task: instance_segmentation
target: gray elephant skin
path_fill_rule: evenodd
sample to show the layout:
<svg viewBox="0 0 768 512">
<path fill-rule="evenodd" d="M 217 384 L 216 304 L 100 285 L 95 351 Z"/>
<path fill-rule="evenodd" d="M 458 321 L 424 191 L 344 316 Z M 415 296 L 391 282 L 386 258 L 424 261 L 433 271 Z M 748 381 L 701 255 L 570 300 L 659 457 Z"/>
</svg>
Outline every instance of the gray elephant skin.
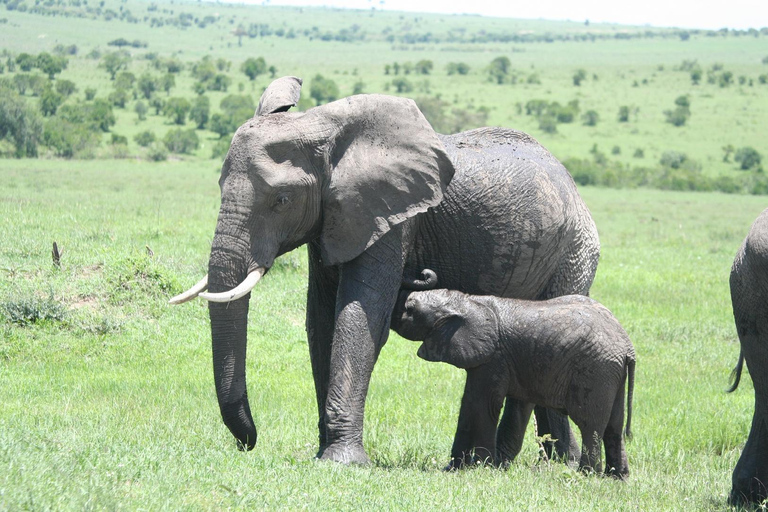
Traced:
<svg viewBox="0 0 768 512">
<path fill-rule="evenodd" d="M 729 500 L 733 503 L 753 502 L 759 503 L 768 498 L 768 208 L 755 221 L 735 258 L 730 276 L 730 288 L 734 318 L 741 347 L 741 352 L 735 372 L 735 382 L 729 391 L 734 391 L 738 386 L 742 368 L 745 360 L 754 385 L 755 397 L 755 408 L 750 432 L 746 443 L 732 475 L 732 488 Z"/>
<path fill-rule="evenodd" d="M 627 389 L 626 437 L 630 432 L 636 356 L 629 337 L 612 313 L 596 301 L 584 296 L 566 296 L 544 301 L 533 301 L 466 294 L 452 290 L 440 289 L 407 293 L 398 320 L 398 331 L 406 338 L 423 342 L 418 351 L 420 357 L 429 361 L 445 362 L 467 370 L 467 379 L 451 456 L 451 468 L 481 461 L 509 464 L 521 450 L 523 432 L 535 404 L 554 409 L 570 416 L 582 433 L 580 469 L 601 471 L 601 440 L 605 447 L 606 473 L 624 480 L 629 474 L 624 438 L 625 382 Z M 519 430 L 513 431 L 496 427 L 505 397 L 520 402 Z"/>
<path fill-rule="evenodd" d="M 445 137 L 436 134 L 411 99 L 378 95 L 356 95 L 299 113 L 287 112 L 298 100 L 301 81 L 293 76 L 275 80 L 263 95 L 255 116 L 237 130 L 220 172 L 221 205 L 209 259 L 208 276 L 170 302 L 180 303 L 198 296 L 209 300 L 215 385 L 222 418 L 243 449 L 252 449 L 258 437 L 247 397 L 245 372 L 248 305 L 251 290 L 277 257 L 307 243 L 309 264 L 306 326 L 319 416 L 319 458 L 364 464 L 369 461 L 363 446 L 364 407 L 372 369 L 389 333 L 391 317 L 404 276 L 415 275 L 424 267 L 436 270 L 444 286 L 471 293 L 537 299 L 569 294 L 588 294 L 600 255 L 596 227 L 567 170 L 530 136 L 509 129 L 485 128 Z M 555 413 L 540 415 L 562 445 L 555 447 L 566 454 L 571 446 L 571 433 L 565 418 Z"/>
</svg>

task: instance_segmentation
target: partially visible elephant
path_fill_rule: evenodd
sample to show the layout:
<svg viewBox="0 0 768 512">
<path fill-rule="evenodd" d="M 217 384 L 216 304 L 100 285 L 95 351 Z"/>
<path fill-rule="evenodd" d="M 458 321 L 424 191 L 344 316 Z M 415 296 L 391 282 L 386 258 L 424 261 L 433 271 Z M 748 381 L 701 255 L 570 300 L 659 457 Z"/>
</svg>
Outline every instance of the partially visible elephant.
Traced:
<svg viewBox="0 0 768 512">
<path fill-rule="evenodd" d="M 508 397 L 524 404 L 519 425 L 523 432 L 535 404 L 545 406 L 568 414 L 581 431 L 583 437 L 579 469 L 600 471 L 601 449 L 605 444 L 606 473 L 621 479 L 628 478 L 629 472 L 624 437 L 625 383 L 627 387 L 627 410 L 626 437 L 631 435 L 632 402 L 636 356 L 629 337 L 612 313 L 596 301 L 580 295 L 563 296 L 545 301 L 531 301 L 498 297 L 469 295 L 453 290 L 439 289 L 407 293 L 399 309 L 398 330 L 406 338 L 423 342 L 418 351 L 420 357 L 429 361 L 445 362 L 467 370 L 467 379 L 451 455 L 451 468 L 481 461 L 508 465 L 521 450 L 523 437 L 497 426 L 503 400 Z"/>
<path fill-rule="evenodd" d="M 363 446 L 364 407 L 372 369 L 388 336 L 392 311 L 404 276 L 416 276 L 421 268 L 435 269 L 444 286 L 470 293 L 541 299 L 567 294 L 588 294 L 598 264 L 599 244 L 596 227 L 567 170 L 530 136 L 510 129 L 485 128 L 450 136 L 438 136 L 410 99 L 377 95 L 356 95 L 299 113 L 285 112 L 298 101 L 301 79 L 286 76 L 273 82 L 264 93 L 254 117 L 237 130 L 221 170 L 221 207 L 210 254 L 208 276 L 170 302 L 180 303 L 198 296 L 209 300 L 216 390 L 223 420 L 244 449 L 252 449 L 257 435 L 247 396 L 245 374 L 248 303 L 250 292 L 278 256 L 308 243 L 309 275 L 306 324 L 319 416 L 319 458 L 345 462 L 368 463 Z M 563 455 L 573 446 L 566 417 L 542 415 L 540 426 L 549 423 Z"/>
<path fill-rule="evenodd" d="M 768 208 L 756 219 L 735 258 L 730 276 L 730 288 L 734 318 L 741 347 L 739 361 L 734 371 L 735 382 L 729 391 L 734 391 L 738 386 L 744 360 L 747 365 L 755 389 L 755 408 L 750 433 L 732 476 L 732 488 L 729 499 L 730 503 L 753 502 L 759 503 L 768 498 Z"/>
</svg>

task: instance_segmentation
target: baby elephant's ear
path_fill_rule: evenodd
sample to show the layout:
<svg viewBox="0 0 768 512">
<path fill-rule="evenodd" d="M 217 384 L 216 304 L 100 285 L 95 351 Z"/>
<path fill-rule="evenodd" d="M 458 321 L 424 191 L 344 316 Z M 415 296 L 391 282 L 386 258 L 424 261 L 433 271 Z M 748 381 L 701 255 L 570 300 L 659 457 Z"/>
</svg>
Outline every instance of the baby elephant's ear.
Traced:
<svg viewBox="0 0 768 512">
<path fill-rule="evenodd" d="M 489 306 L 468 297 L 456 310 L 443 321 L 438 322 L 434 329 L 425 340 L 424 347 L 435 347 L 429 352 L 439 360 L 466 369 L 475 367 L 485 363 L 492 358 L 498 345 L 498 320 L 494 311 Z"/>
</svg>

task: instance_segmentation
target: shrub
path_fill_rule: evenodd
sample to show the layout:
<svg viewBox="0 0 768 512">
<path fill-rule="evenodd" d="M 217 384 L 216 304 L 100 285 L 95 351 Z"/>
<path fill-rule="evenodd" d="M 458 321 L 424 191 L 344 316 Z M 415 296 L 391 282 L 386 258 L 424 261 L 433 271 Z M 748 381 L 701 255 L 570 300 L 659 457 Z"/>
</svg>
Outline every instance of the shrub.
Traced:
<svg viewBox="0 0 768 512">
<path fill-rule="evenodd" d="M 210 102 L 207 96 L 202 95 L 196 97 L 193 102 L 193 104 L 189 114 L 190 119 L 196 123 L 197 129 L 203 129 L 208 122 L 210 114 Z"/>
<path fill-rule="evenodd" d="M 179 128 L 168 132 L 167 132 L 163 141 L 168 150 L 174 153 L 181 153 L 188 154 L 199 148 L 199 139 L 194 129 L 184 130 Z"/>
<path fill-rule="evenodd" d="M 230 146 L 231 140 L 222 138 L 212 144 L 211 159 L 223 159 L 226 155 L 228 151 Z"/>
<path fill-rule="evenodd" d="M 448 75 L 452 75 L 456 74 L 461 75 L 466 75 L 469 73 L 470 69 L 469 65 L 463 62 L 452 62 L 447 65 L 446 69 Z"/>
<path fill-rule="evenodd" d="M 65 306 L 56 300 L 55 300 L 52 293 L 45 299 L 33 295 L 14 300 L 3 302 L 0 306 L 8 322 L 21 326 L 27 326 L 41 322 L 59 322 L 65 319 L 67 312 Z"/>
<path fill-rule="evenodd" d="M 310 88 L 310 97 L 314 99 L 318 105 L 336 100 L 339 96 L 339 90 L 337 85 L 333 80 L 324 78 L 321 74 L 317 74 L 312 80 Z"/>
<path fill-rule="evenodd" d="M 611 153 L 613 155 L 619 155 L 621 154 L 621 150 L 620 146 L 613 146 Z"/>
<path fill-rule="evenodd" d="M 158 142 L 153 142 L 149 147 L 147 151 L 147 156 L 150 160 L 155 161 L 162 161 L 166 160 L 168 155 L 168 151 L 165 145 Z"/>
<path fill-rule="evenodd" d="M 511 68 L 511 62 L 509 58 L 505 56 L 500 56 L 493 59 L 488 67 L 489 79 L 499 85 L 505 83 L 508 79 Z"/>
<path fill-rule="evenodd" d="M 55 114 L 58 108 L 64 102 L 64 97 L 50 88 L 49 88 L 41 94 L 40 101 L 40 109 L 44 116 L 51 116 Z"/>
<path fill-rule="evenodd" d="M 191 109 L 191 105 L 188 100 L 184 98 L 175 97 L 167 100 L 163 108 L 164 114 L 176 124 L 181 125 L 185 124 L 187 115 Z"/>
<path fill-rule="evenodd" d="M 263 57 L 259 57 L 257 58 L 250 58 L 246 59 L 241 66 L 241 70 L 251 81 L 255 80 L 258 76 L 267 72 L 267 65 Z"/>
<path fill-rule="evenodd" d="M 39 112 L 11 89 L 0 86 L 0 140 L 9 140 L 14 146 L 14 157 L 37 157 L 37 147 L 43 136 L 43 122 Z"/>
<path fill-rule="evenodd" d="M 687 121 L 690 116 L 690 101 L 687 95 L 677 97 L 675 101 L 676 109 L 664 111 L 666 118 L 666 122 L 667 122 L 675 126 L 683 126 Z"/>
<path fill-rule="evenodd" d="M 618 113 L 618 121 L 621 122 L 629 122 L 630 110 L 628 106 L 620 106 Z"/>
<path fill-rule="evenodd" d="M 153 131 L 147 130 L 134 135 L 134 140 L 138 145 L 142 147 L 146 147 L 156 141 L 156 137 Z"/>
<path fill-rule="evenodd" d="M 644 150 L 641 148 L 637 148 L 633 154 L 633 157 L 636 158 L 644 158 Z"/>
<path fill-rule="evenodd" d="M 86 152 L 95 148 L 100 144 L 100 134 L 87 124 L 75 123 L 63 119 L 51 118 L 46 122 L 43 137 L 44 144 L 54 150 L 55 155 L 66 158 L 71 158 L 75 156 L 79 153 Z"/>
<path fill-rule="evenodd" d="M 55 87 L 56 92 L 66 97 L 68 97 L 77 91 L 77 88 L 74 82 L 64 79 L 57 79 Z"/>
<path fill-rule="evenodd" d="M 148 111 L 148 107 L 143 101 L 139 101 L 135 104 L 134 108 L 139 120 L 142 121 L 146 119 L 146 115 Z"/>
<path fill-rule="evenodd" d="M 127 137 L 114 133 L 112 133 L 110 143 L 113 145 L 127 145 L 128 141 Z"/>
<path fill-rule="evenodd" d="M 599 120 L 599 114 L 594 110 L 587 110 L 582 116 L 582 120 L 584 125 L 589 126 L 595 126 Z"/>
<path fill-rule="evenodd" d="M 735 161 L 740 163 L 740 170 L 748 170 L 754 168 L 759 168 L 761 161 L 761 156 L 758 151 L 751 147 L 743 147 L 736 150 L 734 158 Z"/>
<path fill-rule="evenodd" d="M 413 91 L 413 85 L 410 81 L 405 78 L 397 78 L 392 81 L 392 85 L 395 86 L 396 92 L 401 93 L 407 93 Z"/>
<path fill-rule="evenodd" d="M 86 88 L 84 92 L 86 101 L 90 101 L 94 99 L 96 95 L 97 91 L 95 88 Z"/>
<path fill-rule="evenodd" d="M 415 69 L 417 74 L 421 74 L 426 75 L 430 74 L 434 67 L 433 61 L 424 59 L 419 61 L 415 65 Z"/>
<path fill-rule="evenodd" d="M 582 81 L 586 79 L 586 71 L 583 69 L 578 69 L 574 74 L 572 78 L 574 86 L 580 86 Z"/>
<path fill-rule="evenodd" d="M 557 132 L 557 122 L 554 116 L 547 115 L 539 117 L 539 127 L 543 132 L 547 133 L 552 134 Z"/>
</svg>

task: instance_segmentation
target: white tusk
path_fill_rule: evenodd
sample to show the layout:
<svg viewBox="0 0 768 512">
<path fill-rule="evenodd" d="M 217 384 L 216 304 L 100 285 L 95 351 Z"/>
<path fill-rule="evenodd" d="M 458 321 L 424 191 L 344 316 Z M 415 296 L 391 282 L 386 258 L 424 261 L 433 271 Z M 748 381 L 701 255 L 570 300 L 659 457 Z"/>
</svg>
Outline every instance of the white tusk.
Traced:
<svg viewBox="0 0 768 512">
<path fill-rule="evenodd" d="M 237 286 L 229 291 L 217 293 L 200 293 L 199 296 L 204 299 L 213 302 L 230 302 L 238 299 L 248 294 L 255 286 L 266 271 L 264 267 L 260 267 L 249 273 L 245 279 Z"/>
<path fill-rule="evenodd" d="M 180 294 L 175 296 L 169 300 L 169 303 L 175 305 L 181 304 L 195 298 L 202 292 L 206 290 L 208 285 L 208 275 L 206 274 L 202 279 L 188 290 Z"/>
</svg>

